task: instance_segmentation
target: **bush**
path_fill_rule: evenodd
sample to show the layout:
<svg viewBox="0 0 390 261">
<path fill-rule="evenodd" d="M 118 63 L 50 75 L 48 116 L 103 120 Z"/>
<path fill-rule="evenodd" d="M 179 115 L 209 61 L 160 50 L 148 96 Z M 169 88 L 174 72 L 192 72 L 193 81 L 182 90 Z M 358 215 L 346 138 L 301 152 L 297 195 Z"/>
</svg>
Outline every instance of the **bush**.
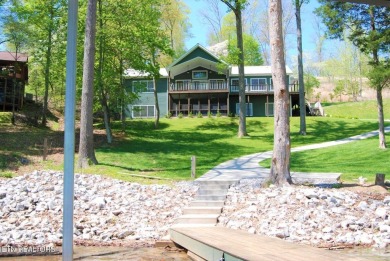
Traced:
<svg viewBox="0 0 390 261">
<path fill-rule="evenodd" d="M 166 114 L 165 118 L 170 119 L 172 117 L 172 113 L 170 112 Z"/>
<path fill-rule="evenodd" d="M 181 111 L 178 116 L 178 118 L 181 118 L 179 119 L 183 118 L 183 113 Z"/>
<path fill-rule="evenodd" d="M 203 116 L 201 112 L 198 112 L 197 114 L 197 118 L 203 118 Z"/>
<path fill-rule="evenodd" d="M 190 118 L 193 118 L 193 114 L 191 110 L 188 114 L 189 119 Z"/>
<path fill-rule="evenodd" d="M 219 110 L 218 110 L 216 114 L 216 117 L 221 117 L 222 115 Z"/>
<path fill-rule="evenodd" d="M 207 118 L 212 118 L 213 114 L 209 111 L 207 116 L 209 117 Z"/>
<path fill-rule="evenodd" d="M 12 119 L 12 113 L 10 112 L 0 112 L 0 124 L 3 123 L 11 123 Z"/>
</svg>

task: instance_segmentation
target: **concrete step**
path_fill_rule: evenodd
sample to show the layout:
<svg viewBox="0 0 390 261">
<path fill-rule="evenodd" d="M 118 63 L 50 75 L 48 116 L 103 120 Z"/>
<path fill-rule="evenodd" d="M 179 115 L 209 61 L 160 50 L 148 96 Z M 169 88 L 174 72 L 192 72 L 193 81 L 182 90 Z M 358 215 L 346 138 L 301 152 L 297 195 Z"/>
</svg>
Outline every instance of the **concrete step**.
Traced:
<svg viewBox="0 0 390 261">
<path fill-rule="evenodd" d="M 194 200 L 196 201 L 192 201 L 189 205 L 189 207 L 201 207 L 205 206 L 212 207 L 223 207 L 224 205 L 224 201 L 222 200 Z"/>
<path fill-rule="evenodd" d="M 224 195 L 197 195 L 195 196 L 195 200 L 202 200 L 219 201 L 224 201 L 226 198 L 226 194 Z"/>
<path fill-rule="evenodd" d="M 201 188 L 197 191 L 197 195 L 226 195 L 228 190 L 226 189 L 211 189 L 208 187 L 204 187 L 206 188 Z"/>
<path fill-rule="evenodd" d="M 200 187 L 207 186 L 217 186 L 228 187 L 235 183 L 236 183 L 240 180 L 214 180 L 216 179 L 210 180 L 203 180 L 199 179 L 195 181 L 199 184 Z"/>
<path fill-rule="evenodd" d="M 183 215 L 179 217 L 179 218 L 175 220 L 175 224 L 216 224 L 219 216 L 219 214 L 186 214 L 188 215 Z"/>
<path fill-rule="evenodd" d="M 189 214 L 220 214 L 222 210 L 222 207 L 208 207 L 202 206 L 204 207 L 188 207 L 183 209 L 183 213 L 184 215 Z"/>
<path fill-rule="evenodd" d="M 210 224 L 212 223 L 206 224 L 192 224 L 176 223 L 178 224 L 174 224 L 170 227 L 173 228 L 181 228 L 198 227 L 213 227 L 217 224 Z"/>
</svg>

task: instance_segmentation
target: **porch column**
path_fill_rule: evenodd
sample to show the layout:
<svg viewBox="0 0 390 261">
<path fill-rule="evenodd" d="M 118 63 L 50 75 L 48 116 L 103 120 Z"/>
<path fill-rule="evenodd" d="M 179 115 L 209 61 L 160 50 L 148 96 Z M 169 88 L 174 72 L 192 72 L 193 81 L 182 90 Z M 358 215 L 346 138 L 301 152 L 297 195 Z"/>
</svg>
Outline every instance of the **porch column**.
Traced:
<svg viewBox="0 0 390 261">
<path fill-rule="evenodd" d="M 4 94 L 3 99 L 3 111 L 5 111 L 6 102 L 7 94 L 7 78 L 5 78 Z"/>
<path fill-rule="evenodd" d="M 229 115 L 230 111 L 230 107 L 229 98 L 230 94 L 228 92 L 227 99 L 227 117 Z"/>
<path fill-rule="evenodd" d="M 168 110 L 167 114 L 169 115 L 171 111 L 171 96 L 172 95 L 168 94 Z"/>
<path fill-rule="evenodd" d="M 198 113 L 201 109 L 201 107 L 199 106 L 201 106 L 199 97 L 198 99 Z"/>
<path fill-rule="evenodd" d="M 211 111 L 210 101 L 210 97 L 208 94 L 208 113 L 212 112 Z"/>
<path fill-rule="evenodd" d="M 177 111 L 179 111 L 179 115 L 181 111 L 181 106 L 180 93 L 179 96 L 178 108 L 176 111 L 176 116 L 178 116 L 178 115 Z"/>
<path fill-rule="evenodd" d="M 267 94 L 266 99 L 266 104 L 265 108 L 266 112 L 265 110 L 265 116 L 269 116 L 268 110 L 269 108 L 268 109 L 269 103 L 269 97 Z"/>
<path fill-rule="evenodd" d="M 186 98 L 188 99 L 188 116 L 190 112 L 190 97 Z"/>
</svg>

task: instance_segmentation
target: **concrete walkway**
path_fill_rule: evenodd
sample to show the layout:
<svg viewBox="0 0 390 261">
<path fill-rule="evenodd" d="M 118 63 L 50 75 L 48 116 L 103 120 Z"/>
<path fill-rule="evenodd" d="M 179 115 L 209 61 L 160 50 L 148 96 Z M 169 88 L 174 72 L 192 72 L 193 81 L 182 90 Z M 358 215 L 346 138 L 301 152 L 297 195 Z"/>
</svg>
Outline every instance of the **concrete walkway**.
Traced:
<svg viewBox="0 0 390 261">
<path fill-rule="evenodd" d="M 268 151 L 261 153 L 257 153 L 237 158 L 220 164 L 212 169 L 196 180 L 197 181 L 222 180 L 230 180 L 238 181 L 242 179 L 255 178 L 267 178 L 270 173 L 270 169 L 259 166 L 259 162 L 272 157 L 272 151 Z M 324 148 L 348 143 L 373 137 L 378 135 L 379 131 L 374 131 L 339 140 L 308 145 L 290 149 L 292 153 L 295 152 Z M 329 183 L 340 175 L 339 173 L 312 173 L 290 172 L 294 183 L 309 182 L 314 184 L 323 183 Z M 390 126 L 385 128 L 385 133 L 390 132 Z"/>
</svg>

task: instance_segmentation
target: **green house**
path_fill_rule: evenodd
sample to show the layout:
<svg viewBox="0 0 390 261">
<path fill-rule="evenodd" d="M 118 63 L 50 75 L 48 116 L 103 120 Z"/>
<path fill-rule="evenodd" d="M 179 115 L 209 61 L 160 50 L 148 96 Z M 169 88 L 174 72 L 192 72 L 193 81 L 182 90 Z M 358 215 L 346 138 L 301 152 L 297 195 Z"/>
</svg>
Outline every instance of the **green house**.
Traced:
<svg viewBox="0 0 390 261">
<path fill-rule="evenodd" d="M 223 115 L 239 114 L 238 77 L 238 67 L 227 64 L 205 48 L 198 44 L 166 68 L 160 68 L 160 78 L 157 82 L 157 90 L 161 118 L 169 113 L 173 116 L 201 113 L 206 116 L 209 112 L 215 115 L 218 112 Z M 273 116 L 274 110 L 274 96 L 270 66 L 245 66 L 245 72 L 247 116 Z M 132 118 L 143 118 L 154 117 L 156 112 L 153 90 L 153 82 L 147 73 L 130 69 L 125 72 L 125 81 L 129 91 L 138 91 L 139 99 L 133 104 L 128 106 L 128 116 Z M 290 94 L 290 111 L 293 116 L 293 109 L 299 105 L 299 93 L 297 84 L 291 79 L 292 71 L 286 67 Z"/>
</svg>

